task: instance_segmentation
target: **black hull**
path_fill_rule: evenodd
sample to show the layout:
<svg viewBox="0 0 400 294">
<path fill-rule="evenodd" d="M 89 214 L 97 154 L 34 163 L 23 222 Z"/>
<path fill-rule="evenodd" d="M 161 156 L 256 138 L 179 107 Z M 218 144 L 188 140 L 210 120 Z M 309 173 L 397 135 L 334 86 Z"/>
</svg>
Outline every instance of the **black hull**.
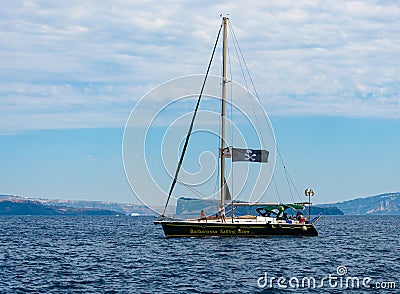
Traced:
<svg viewBox="0 0 400 294">
<path fill-rule="evenodd" d="M 255 237 L 278 236 L 318 236 L 318 232 L 312 224 L 243 224 L 221 223 L 201 223 L 197 224 L 192 222 L 172 221 L 156 221 L 155 223 L 161 224 L 163 228 L 166 237 L 202 237 L 213 236 L 236 237 Z"/>
</svg>

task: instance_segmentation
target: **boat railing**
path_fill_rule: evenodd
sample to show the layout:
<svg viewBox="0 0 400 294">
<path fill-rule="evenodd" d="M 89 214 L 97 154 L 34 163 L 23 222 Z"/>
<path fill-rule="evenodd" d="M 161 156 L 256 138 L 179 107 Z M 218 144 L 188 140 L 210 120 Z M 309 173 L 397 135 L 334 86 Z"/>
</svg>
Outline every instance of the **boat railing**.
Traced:
<svg viewBox="0 0 400 294">
<path fill-rule="evenodd" d="M 314 225 L 314 224 L 318 222 L 322 217 L 323 216 L 319 215 L 315 217 L 310 221 L 310 224 Z"/>
</svg>

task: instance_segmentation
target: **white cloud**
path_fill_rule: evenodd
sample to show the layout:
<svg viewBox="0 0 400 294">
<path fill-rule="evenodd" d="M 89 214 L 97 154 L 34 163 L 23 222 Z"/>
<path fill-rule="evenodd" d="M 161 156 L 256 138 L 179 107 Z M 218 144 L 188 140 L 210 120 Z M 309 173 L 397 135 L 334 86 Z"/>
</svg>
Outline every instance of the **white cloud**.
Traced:
<svg viewBox="0 0 400 294">
<path fill-rule="evenodd" d="M 326 115 L 400 118 L 399 91 L 400 42 L 398 36 L 400 29 L 400 5 L 395 1 L 265 1 L 242 4 L 238 1 L 188 3 L 181 1 L 158 2 L 154 1 L 38 1 L 5 1 L 0 12 L 0 97 L 1 133 L 36 128 L 123 126 L 133 104 L 154 85 L 177 76 L 204 73 L 220 21 L 219 14 L 228 12 L 255 81 L 260 98 L 270 114 L 289 115 Z M 51 118 L 57 118 L 58 123 L 51 124 Z M 219 74 L 219 68 L 214 68 L 214 74 Z"/>
</svg>

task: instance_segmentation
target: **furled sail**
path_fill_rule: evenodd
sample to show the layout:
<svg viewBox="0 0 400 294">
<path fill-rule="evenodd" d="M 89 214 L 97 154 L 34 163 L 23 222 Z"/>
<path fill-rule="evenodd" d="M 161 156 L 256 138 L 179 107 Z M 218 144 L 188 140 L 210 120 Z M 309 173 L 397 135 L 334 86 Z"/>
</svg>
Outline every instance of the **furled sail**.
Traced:
<svg viewBox="0 0 400 294">
<path fill-rule="evenodd" d="M 225 194 L 225 200 L 232 200 L 232 198 L 230 192 L 229 187 L 226 182 L 226 180 L 224 177 Z"/>
</svg>

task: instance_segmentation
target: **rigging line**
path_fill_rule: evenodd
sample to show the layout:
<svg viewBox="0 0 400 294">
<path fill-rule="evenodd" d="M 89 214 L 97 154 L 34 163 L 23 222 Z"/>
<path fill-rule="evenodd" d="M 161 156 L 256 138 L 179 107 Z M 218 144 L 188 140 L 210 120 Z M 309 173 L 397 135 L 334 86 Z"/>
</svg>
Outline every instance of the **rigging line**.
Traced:
<svg viewBox="0 0 400 294">
<path fill-rule="evenodd" d="M 296 186 L 295 186 L 293 181 L 289 173 L 288 172 L 288 176 L 292 184 L 292 186 L 293 186 L 300 201 L 301 203 L 301 199 L 300 194 L 297 189 Z"/>
<path fill-rule="evenodd" d="M 233 81 L 232 70 L 230 54 L 229 46 L 227 46 L 228 56 L 229 71 L 230 83 L 230 120 L 232 123 L 233 119 L 233 107 L 232 109 L 233 101 L 233 86 L 232 79 Z M 233 128 L 231 123 L 230 134 L 231 140 L 231 144 L 233 144 Z"/>
<path fill-rule="evenodd" d="M 301 202 L 301 199 L 298 191 L 292 180 L 284 162 L 281 154 L 279 149 L 277 148 L 278 155 L 282 164 L 285 174 L 288 185 L 293 202 L 295 202 L 293 194 L 291 187 L 292 185 L 295 190 Z"/>
<path fill-rule="evenodd" d="M 179 162 L 177 167 L 173 182 L 172 182 L 169 193 L 163 212 L 162 217 L 163 215 L 164 217 L 167 206 L 176 183 L 183 160 L 188 144 L 191 133 L 193 128 L 194 122 L 196 117 L 200 102 L 205 86 L 214 56 L 217 46 L 220 35 L 223 25 L 223 23 L 221 23 L 216 40 L 208 66 L 204 80 L 201 89 L 197 102 L 192 119 L 186 138 Z"/>
<path fill-rule="evenodd" d="M 233 124 L 232 122 L 234 121 L 233 116 L 233 85 L 232 81 L 233 79 L 232 70 L 232 66 L 230 54 L 229 46 L 227 46 L 228 56 L 229 71 L 230 83 L 230 103 L 229 107 L 230 115 L 230 143 L 232 147 L 233 145 Z M 233 198 L 234 192 L 234 185 L 233 187 L 234 179 L 234 170 L 232 162 L 231 162 L 230 166 L 231 182 L 231 199 L 232 203 L 234 200 L 234 196 Z M 226 183 L 226 184 L 229 190 L 229 188 L 228 183 Z"/>
<path fill-rule="evenodd" d="M 219 182 L 220 166 L 220 162 L 217 156 L 217 166 L 216 181 L 214 189 L 214 193 L 216 196 L 216 213 L 218 212 L 219 208 L 219 206 L 217 194 L 216 192 L 218 191 L 219 187 Z M 221 138 L 221 120 L 218 119 L 218 138 Z M 220 152 L 219 150 L 218 152 Z M 222 86 L 221 87 L 222 89 Z"/>
<path fill-rule="evenodd" d="M 251 82 L 252 86 L 254 90 L 255 95 L 259 102 L 261 103 L 258 93 L 251 75 L 250 74 L 247 64 L 244 58 L 243 54 L 236 37 L 235 33 L 231 27 L 231 32 L 237 44 L 237 46 L 241 55 L 248 75 Z M 281 161 L 285 171 L 286 176 L 287 180 L 289 178 L 301 202 L 301 198 L 300 195 L 289 174 L 285 166 L 281 155 L 277 146 L 276 144 L 276 150 L 277 150 Z M 288 183 L 291 195 L 293 200 L 294 200 L 292 192 L 290 186 L 290 184 Z M 268 124 L 269 127 L 271 132 L 273 133 L 272 127 Z M 247 88 L 247 83 L 246 86 Z"/>
<path fill-rule="evenodd" d="M 247 80 L 243 66 L 244 65 L 245 68 L 250 80 L 256 96 L 255 96 L 260 104 L 261 104 L 260 100 L 253 81 L 251 77 L 250 72 L 248 68 L 243 54 L 239 45 L 239 43 L 236 37 L 236 35 L 230 22 L 229 21 L 230 26 L 229 26 L 232 37 L 234 41 L 234 45 L 238 59 L 242 74 L 246 89 L 249 89 Z M 261 132 L 260 124 L 258 120 L 258 116 L 256 114 L 254 104 L 251 93 L 248 91 L 248 95 L 251 103 L 252 109 L 256 122 L 257 127 Z M 260 134 L 262 146 L 266 146 L 264 140 L 263 136 Z M 271 128 L 271 126 L 269 126 L 270 131 L 273 135 L 273 132 Z M 243 61 L 243 65 L 242 64 Z"/>
<path fill-rule="evenodd" d="M 293 202 L 295 202 L 292 191 L 288 176 L 287 170 L 282 158 L 281 154 L 278 148 L 277 147 L 278 155 L 279 157 L 283 167 L 287 183 L 289 188 L 290 194 L 292 198 Z"/>
<path fill-rule="evenodd" d="M 272 181 L 274 185 L 278 198 L 280 203 L 282 203 L 279 192 L 276 182 L 275 177 L 276 176 L 272 175 Z"/>
<path fill-rule="evenodd" d="M 216 213 L 218 213 L 220 204 L 218 201 L 218 194 L 215 192 L 220 191 L 220 186 L 219 188 L 220 181 L 219 177 L 220 173 L 220 160 L 217 159 L 217 165 L 216 182 L 214 190 L 215 197 L 216 203 Z M 218 119 L 218 138 L 219 140 L 222 136 L 222 123 L 220 119 Z M 220 83 L 220 87 L 219 92 L 222 93 L 223 83 Z M 221 68 L 221 77 L 222 75 L 222 66 Z M 220 152 L 218 148 L 218 157 Z"/>
<path fill-rule="evenodd" d="M 178 180 L 177 182 L 181 184 L 186 188 L 192 192 L 194 194 L 200 198 L 201 195 L 202 197 L 201 193 L 188 185 Z"/>
<path fill-rule="evenodd" d="M 294 202 L 295 202 L 291 186 L 289 180 L 288 174 L 286 168 L 285 170 L 286 178 L 288 185 L 291 197 L 293 201 Z"/>
<path fill-rule="evenodd" d="M 216 196 L 216 198 L 217 198 L 217 193 L 216 193 L 218 189 L 219 182 L 219 178 L 218 176 L 220 172 L 220 170 L 219 161 L 217 164 L 217 170 L 216 183 L 214 189 L 214 193 Z M 216 200 L 216 212 L 218 212 L 219 206 L 218 200 L 217 202 Z M 219 199 L 217 199 L 215 199 L 217 200 Z"/>
<path fill-rule="evenodd" d="M 256 96 L 255 96 L 261 106 L 261 103 L 259 97 L 249 70 L 246 62 L 235 33 L 233 29 L 233 27 L 229 20 L 229 26 L 235 49 L 238 59 L 246 89 L 247 89 L 248 94 L 255 120 L 258 130 L 257 134 L 259 134 L 258 139 L 261 139 L 261 144 L 266 147 L 266 145 L 264 141 L 264 136 L 260 133 L 261 129 L 258 117 L 256 113 L 253 98 L 251 93 L 250 93 L 247 80 L 243 66 L 246 68 L 247 76 L 248 74 L 250 80 Z M 268 125 L 271 135 L 275 134 L 274 133 L 271 126 L 268 122 L 267 125 Z M 273 172 L 270 167 L 271 174 L 273 174 Z M 274 136 L 273 137 L 275 143 L 275 139 Z"/>
<path fill-rule="evenodd" d="M 235 32 L 233 30 L 232 26 L 230 26 L 232 35 L 234 39 L 237 44 L 237 46 L 243 61 L 245 67 L 250 80 L 255 93 L 255 95 L 259 102 L 260 102 L 259 96 L 256 89 L 255 85 L 251 76 L 246 62 L 244 58 L 244 56 L 237 40 Z"/>
<path fill-rule="evenodd" d="M 201 192 L 193 188 L 189 185 L 179 180 L 176 181 L 181 184 L 189 190 L 195 194 L 200 198 L 198 199 L 204 199 L 204 197 L 208 197 L 208 195 L 204 194 Z"/>
<path fill-rule="evenodd" d="M 301 201 L 300 193 L 298 191 L 295 184 L 294 183 L 287 168 L 286 167 L 286 166 L 283 161 L 283 159 L 281 155 L 280 150 L 277 148 L 278 153 L 282 164 L 284 168 L 284 169 L 287 179 L 289 179 L 300 201 Z M 293 201 L 294 200 L 293 198 L 293 194 L 292 197 Z M 290 188 L 290 185 L 289 186 Z"/>
</svg>

